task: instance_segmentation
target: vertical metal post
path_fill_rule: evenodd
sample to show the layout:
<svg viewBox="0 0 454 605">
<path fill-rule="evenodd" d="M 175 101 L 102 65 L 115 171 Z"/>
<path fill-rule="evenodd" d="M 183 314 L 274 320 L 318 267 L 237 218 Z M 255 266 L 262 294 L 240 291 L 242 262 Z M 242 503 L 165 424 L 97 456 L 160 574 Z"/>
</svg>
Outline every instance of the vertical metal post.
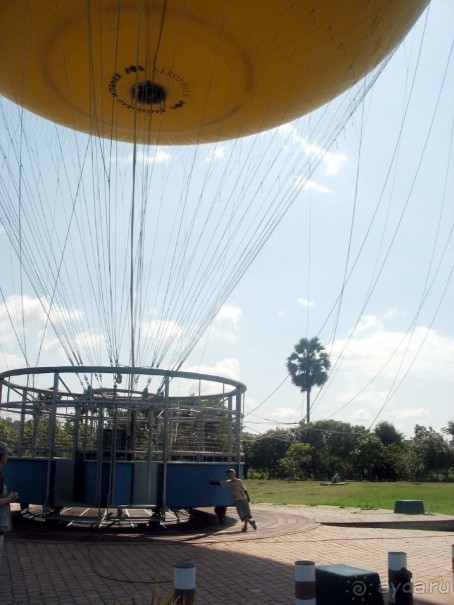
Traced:
<svg viewBox="0 0 454 605">
<path fill-rule="evenodd" d="M 241 433 L 241 426 L 242 396 L 239 392 L 236 395 L 236 411 L 235 434 L 235 447 L 236 463 L 238 466 L 238 470 L 239 472 L 241 461 L 241 441 L 240 437 Z"/>
<path fill-rule="evenodd" d="M 104 412 L 104 405 L 100 401 L 98 417 L 97 438 L 97 461 L 96 484 L 96 504 L 99 509 L 101 506 L 102 485 L 103 455 L 103 434 Z"/>
<path fill-rule="evenodd" d="M 79 441 L 80 426 L 81 422 L 82 414 L 82 410 L 80 406 L 76 406 L 74 413 L 74 428 L 73 433 L 72 456 L 74 462 L 76 459 Z"/>
<path fill-rule="evenodd" d="M 118 402 L 115 398 L 111 434 L 111 450 L 110 455 L 109 478 L 109 486 L 107 502 L 106 503 L 107 507 L 111 506 L 115 501 L 115 483 L 116 471 L 117 449 L 117 435 L 118 413 Z"/>
<path fill-rule="evenodd" d="M 196 424 L 197 446 L 197 450 L 199 453 L 205 451 L 205 419 L 201 411 L 196 418 Z"/>
<path fill-rule="evenodd" d="M 166 374 L 164 381 L 165 388 L 164 405 L 164 423 L 163 446 L 163 477 L 162 510 L 164 514 L 167 509 L 167 481 L 169 436 L 169 376 Z"/>
<path fill-rule="evenodd" d="M 56 421 L 57 413 L 58 395 L 59 373 L 55 371 L 54 376 L 54 381 L 52 395 L 52 403 L 51 412 L 49 416 L 48 448 L 48 464 L 47 468 L 46 491 L 44 502 L 45 513 L 49 509 L 50 505 L 51 480 L 52 478 L 52 463 L 54 456 L 55 441 Z"/>
<path fill-rule="evenodd" d="M 19 428 L 19 442 L 18 444 L 19 450 L 18 454 L 23 455 L 24 436 L 25 420 L 26 412 L 27 388 L 24 388 L 22 397 L 21 410 L 21 416 Z"/>
<path fill-rule="evenodd" d="M 148 464 L 147 473 L 147 503 L 151 505 L 151 492 L 152 470 L 152 462 L 153 458 L 152 451 L 152 440 L 153 418 L 153 411 L 151 407 L 148 410 L 148 429 L 147 452 L 147 466 Z"/>
<path fill-rule="evenodd" d="M 133 409 L 131 413 L 131 436 L 130 440 L 126 435 L 126 442 L 124 446 L 125 450 L 125 459 L 128 460 L 128 454 L 132 455 L 131 456 L 131 460 L 136 460 L 137 440 L 137 410 Z"/>
<path fill-rule="evenodd" d="M 37 454 L 37 447 L 38 433 L 40 413 L 38 412 L 36 408 L 34 409 L 33 418 L 33 429 L 30 446 L 31 450 L 33 450 L 33 455 L 36 456 Z M 25 421 L 25 416 L 24 419 Z"/>
<path fill-rule="evenodd" d="M 232 398 L 230 395 L 228 398 L 228 425 L 227 446 L 229 458 L 230 459 L 233 450 L 232 431 Z"/>
</svg>

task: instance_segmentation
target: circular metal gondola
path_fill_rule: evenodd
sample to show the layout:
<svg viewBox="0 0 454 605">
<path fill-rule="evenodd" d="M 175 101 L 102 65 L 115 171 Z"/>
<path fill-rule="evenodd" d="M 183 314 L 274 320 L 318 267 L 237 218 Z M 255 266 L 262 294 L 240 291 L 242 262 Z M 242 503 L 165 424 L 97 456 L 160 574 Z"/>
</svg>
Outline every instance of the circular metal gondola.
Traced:
<svg viewBox="0 0 454 605">
<path fill-rule="evenodd" d="M 114 509 L 114 516 L 122 517 L 127 509 L 141 509 L 151 511 L 161 520 L 169 509 L 227 506 L 225 490 L 212 490 L 208 485 L 209 477 L 222 475 L 231 465 L 242 470 L 242 455 L 240 439 L 244 384 L 216 376 L 195 373 L 124 367 L 56 367 L 15 370 L 0 374 L 1 395 L 0 412 L 12 418 L 17 437 L 13 444 L 14 452 L 5 470 L 9 486 L 18 492 L 22 509 L 31 504 L 42 505 L 44 516 L 54 516 L 65 508 L 96 509 L 99 519 L 104 518 L 108 509 Z"/>
</svg>

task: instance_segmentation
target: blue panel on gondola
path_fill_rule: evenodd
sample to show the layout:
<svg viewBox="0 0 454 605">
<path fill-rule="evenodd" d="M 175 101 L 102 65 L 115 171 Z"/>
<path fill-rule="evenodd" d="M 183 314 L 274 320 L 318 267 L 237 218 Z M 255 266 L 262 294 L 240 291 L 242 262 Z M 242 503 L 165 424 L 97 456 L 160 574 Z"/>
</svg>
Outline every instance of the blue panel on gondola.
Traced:
<svg viewBox="0 0 454 605">
<path fill-rule="evenodd" d="M 133 469 L 133 464 L 128 462 L 117 462 L 115 465 L 115 476 L 113 494 L 109 494 L 109 481 L 111 469 L 111 462 L 102 462 L 102 477 L 101 481 L 100 506 L 105 507 L 109 501 L 114 505 L 126 505 L 132 503 Z M 96 492 L 98 465 L 96 461 L 86 461 L 85 466 L 84 484 L 85 494 L 84 502 L 98 506 L 97 494 Z"/>
<path fill-rule="evenodd" d="M 19 501 L 23 503 L 44 504 L 46 497 L 46 489 L 49 463 L 47 459 L 8 457 L 8 463 L 2 471 L 5 477 L 5 481 L 9 490 L 17 491 L 19 495 Z"/>
<path fill-rule="evenodd" d="M 212 486 L 208 484 L 208 480 L 227 480 L 226 471 L 231 465 L 221 463 L 217 464 L 211 463 L 207 464 L 199 463 L 174 463 L 167 466 L 167 505 L 171 508 L 189 508 L 219 506 L 229 506 L 233 504 L 233 500 L 229 489 L 217 486 Z"/>
</svg>

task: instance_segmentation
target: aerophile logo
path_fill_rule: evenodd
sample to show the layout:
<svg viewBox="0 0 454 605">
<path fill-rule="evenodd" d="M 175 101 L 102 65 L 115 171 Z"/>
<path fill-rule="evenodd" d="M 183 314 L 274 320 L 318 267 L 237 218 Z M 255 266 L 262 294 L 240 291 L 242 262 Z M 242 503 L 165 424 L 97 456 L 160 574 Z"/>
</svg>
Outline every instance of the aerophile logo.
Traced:
<svg viewBox="0 0 454 605">
<path fill-rule="evenodd" d="M 116 73 L 109 79 L 108 90 L 116 102 L 123 107 L 132 111 L 145 114 L 162 114 L 169 110 L 176 110 L 182 108 L 190 96 L 190 86 L 186 79 L 179 73 L 164 67 L 155 67 L 152 81 L 148 80 L 145 67 L 139 64 L 126 66 L 123 70 Z M 137 97 L 134 93 L 141 85 L 150 89 L 154 86 L 167 93 L 158 100 L 144 100 Z M 154 82 L 159 76 L 159 84 Z M 168 99 L 172 104 L 166 103 Z"/>
</svg>

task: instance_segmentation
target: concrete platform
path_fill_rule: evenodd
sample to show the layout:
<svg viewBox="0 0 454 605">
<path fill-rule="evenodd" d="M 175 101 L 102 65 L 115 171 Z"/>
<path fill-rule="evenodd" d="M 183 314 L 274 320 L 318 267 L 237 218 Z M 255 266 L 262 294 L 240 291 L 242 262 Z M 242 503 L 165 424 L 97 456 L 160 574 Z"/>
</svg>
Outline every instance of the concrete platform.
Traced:
<svg viewBox="0 0 454 605">
<path fill-rule="evenodd" d="M 243 534 L 231 508 L 226 524 L 218 526 L 213 515 L 207 522 L 154 532 L 132 528 L 112 528 L 71 531 L 19 524 L 6 538 L 0 573 L 0 605 L 134 605 L 149 605 L 157 589 L 165 597 L 172 593 L 173 563 L 192 560 L 196 565 L 198 605 L 277 605 L 294 603 L 294 561 L 302 559 L 312 560 L 318 565 L 342 563 L 378 572 L 385 592 L 387 589 L 387 552 L 398 550 L 407 552 L 408 567 L 413 574 L 415 605 L 443 605 L 454 602 L 451 560 L 451 547 L 454 542 L 453 517 L 438 515 L 411 516 L 412 526 L 399 527 L 394 511 L 364 511 L 331 507 L 302 507 L 257 505 L 252 507 L 259 529 Z M 445 530 L 418 528 L 418 522 L 447 523 Z"/>
</svg>

